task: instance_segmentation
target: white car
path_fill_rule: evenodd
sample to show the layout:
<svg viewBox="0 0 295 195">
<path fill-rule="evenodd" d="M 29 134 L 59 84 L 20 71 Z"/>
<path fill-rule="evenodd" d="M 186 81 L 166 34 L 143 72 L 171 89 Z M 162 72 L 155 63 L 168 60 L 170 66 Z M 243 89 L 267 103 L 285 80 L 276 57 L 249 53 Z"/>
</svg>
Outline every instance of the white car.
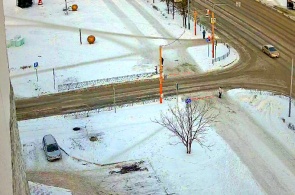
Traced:
<svg viewBox="0 0 295 195">
<path fill-rule="evenodd" d="M 62 156 L 61 151 L 57 143 L 57 142 L 54 137 L 50 134 L 44 136 L 42 141 L 43 145 L 43 147 L 46 157 L 48 161 L 54 161 L 52 160 L 62 159 Z"/>
<path fill-rule="evenodd" d="M 263 46 L 262 47 L 262 52 L 266 53 L 268 55 L 273 58 L 278 58 L 280 54 L 279 53 L 275 47 L 271 45 L 265 45 Z"/>
</svg>

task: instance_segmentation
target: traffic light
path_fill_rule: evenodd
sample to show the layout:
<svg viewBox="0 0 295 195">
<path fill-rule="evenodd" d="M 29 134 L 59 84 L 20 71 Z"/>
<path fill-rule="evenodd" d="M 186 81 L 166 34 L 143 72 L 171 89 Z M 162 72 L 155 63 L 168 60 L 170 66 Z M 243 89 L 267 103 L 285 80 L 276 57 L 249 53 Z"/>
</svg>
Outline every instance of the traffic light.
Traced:
<svg viewBox="0 0 295 195">
<path fill-rule="evenodd" d="M 156 65 L 155 67 L 155 71 L 157 75 L 158 74 L 158 70 Z"/>
<path fill-rule="evenodd" d="M 209 9 L 206 9 L 206 17 L 209 17 L 210 11 Z"/>
</svg>

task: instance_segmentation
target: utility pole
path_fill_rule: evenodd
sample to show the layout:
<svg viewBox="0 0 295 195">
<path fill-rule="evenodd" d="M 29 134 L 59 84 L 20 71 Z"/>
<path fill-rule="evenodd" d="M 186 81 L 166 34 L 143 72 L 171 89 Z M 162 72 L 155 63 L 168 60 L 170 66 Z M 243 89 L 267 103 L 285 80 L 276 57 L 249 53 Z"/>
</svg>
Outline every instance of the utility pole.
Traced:
<svg viewBox="0 0 295 195">
<path fill-rule="evenodd" d="M 38 72 L 36 67 L 35 69 L 36 73 L 36 78 L 38 83 Z"/>
<path fill-rule="evenodd" d="M 65 0 L 65 7 L 66 15 L 68 15 L 68 14 L 67 1 Z"/>
<path fill-rule="evenodd" d="M 159 88 L 161 89 L 159 89 L 160 95 L 160 105 L 163 101 L 163 76 L 162 72 L 163 74 L 163 69 L 162 58 L 163 60 L 162 55 L 162 46 L 160 46 L 159 49 L 159 60 L 160 68 L 159 66 L 160 74 L 160 79 L 159 77 L 160 84 Z"/>
<path fill-rule="evenodd" d="M 215 10 L 214 7 L 215 9 L 215 5 L 217 6 L 228 5 L 223 3 L 217 3 L 219 4 L 213 4 L 213 8 L 211 21 L 212 27 L 212 39 L 211 37 L 212 43 L 212 58 L 214 58 L 214 38 L 215 40 L 214 33 L 214 25 L 216 22 L 216 18 L 214 18 L 214 14 Z"/>
<path fill-rule="evenodd" d="M 211 37 L 212 45 L 212 58 L 214 58 L 214 25 L 215 21 L 214 14 L 214 9 L 212 12 L 211 22 L 212 26 L 212 33 Z"/>
<path fill-rule="evenodd" d="M 55 88 L 55 71 L 53 67 L 53 74 L 54 86 L 54 90 Z"/>
<path fill-rule="evenodd" d="M 289 117 L 291 117 L 291 109 L 292 95 L 292 90 L 293 76 L 293 59 L 292 57 L 292 62 L 291 77 L 291 82 L 290 89 L 289 104 Z"/>
<path fill-rule="evenodd" d="M 115 93 L 115 87 L 113 85 L 113 94 L 114 108 L 116 114 L 116 106 Z"/>
<path fill-rule="evenodd" d="M 189 7 L 190 3 L 189 5 L 190 0 L 188 0 L 188 8 L 187 13 L 188 11 L 187 15 L 188 13 L 187 19 L 188 17 L 188 28 L 190 31 L 190 16 L 189 18 L 190 14 L 189 16 L 189 9 L 190 11 Z"/>
<path fill-rule="evenodd" d="M 176 83 L 176 88 L 177 100 L 177 106 L 178 104 L 178 93 L 179 85 L 180 84 Z"/>
<path fill-rule="evenodd" d="M 82 44 L 82 38 L 81 33 L 81 29 L 79 29 L 80 40 L 80 44 Z"/>
</svg>

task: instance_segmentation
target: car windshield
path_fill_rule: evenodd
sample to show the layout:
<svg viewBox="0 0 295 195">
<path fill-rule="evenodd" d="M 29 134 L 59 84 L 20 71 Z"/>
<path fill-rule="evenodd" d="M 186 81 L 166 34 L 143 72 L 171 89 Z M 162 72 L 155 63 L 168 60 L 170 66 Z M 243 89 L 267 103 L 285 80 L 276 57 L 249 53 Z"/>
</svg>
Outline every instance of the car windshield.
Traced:
<svg viewBox="0 0 295 195">
<path fill-rule="evenodd" d="M 276 51 L 277 51 L 274 47 L 270 47 L 269 50 L 269 51 L 273 51 L 271 52 Z"/>
<path fill-rule="evenodd" d="M 58 146 L 55 144 L 51 144 L 47 146 L 47 152 L 52 152 L 58 150 Z"/>
</svg>

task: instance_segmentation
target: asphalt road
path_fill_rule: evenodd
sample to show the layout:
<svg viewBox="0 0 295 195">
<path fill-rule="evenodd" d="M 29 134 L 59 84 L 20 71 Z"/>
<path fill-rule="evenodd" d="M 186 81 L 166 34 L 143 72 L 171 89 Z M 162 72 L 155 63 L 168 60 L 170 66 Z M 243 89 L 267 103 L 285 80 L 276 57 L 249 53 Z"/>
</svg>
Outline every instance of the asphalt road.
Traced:
<svg viewBox="0 0 295 195">
<path fill-rule="evenodd" d="M 207 73 L 202 75 L 198 74 L 182 77 L 171 77 L 164 81 L 164 96 L 174 95 L 176 93 L 175 88 L 175 83 L 179 83 L 180 88 L 179 93 L 195 92 L 199 91 L 216 89 L 220 86 L 227 89 L 240 87 L 252 89 L 272 91 L 289 95 L 291 64 L 291 57 L 295 50 L 295 22 L 279 13 L 255 1 L 241 0 L 242 7 L 236 7 L 235 1 L 229 0 L 213 1 L 216 3 L 225 3 L 221 6 L 215 5 L 215 16 L 217 19 L 216 32 L 221 38 L 223 42 L 227 42 L 239 52 L 240 56 L 239 62 L 234 66 L 222 71 Z M 57 94 L 42 96 L 35 98 L 25 99 L 16 101 L 17 113 L 18 120 L 21 120 L 68 113 L 113 105 L 113 85 L 105 86 Z M 132 102 L 144 99 L 155 98 L 159 97 L 159 81 L 156 79 L 146 82 L 133 82 L 116 85 L 114 85 L 116 93 L 116 105 L 128 102 Z M 276 59 L 271 59 L 260 51 L 263 44 L 271 44 L 277 47 L 281 54 L 280 58 Z M 213 7 L 211 1 L 199 0 L 191 3 L 191 9 L 199 10 L 200 15 L 207 8 Z M 293 98 L 295 91 L 295 87 L 293 87 Z"/>
</svg>

